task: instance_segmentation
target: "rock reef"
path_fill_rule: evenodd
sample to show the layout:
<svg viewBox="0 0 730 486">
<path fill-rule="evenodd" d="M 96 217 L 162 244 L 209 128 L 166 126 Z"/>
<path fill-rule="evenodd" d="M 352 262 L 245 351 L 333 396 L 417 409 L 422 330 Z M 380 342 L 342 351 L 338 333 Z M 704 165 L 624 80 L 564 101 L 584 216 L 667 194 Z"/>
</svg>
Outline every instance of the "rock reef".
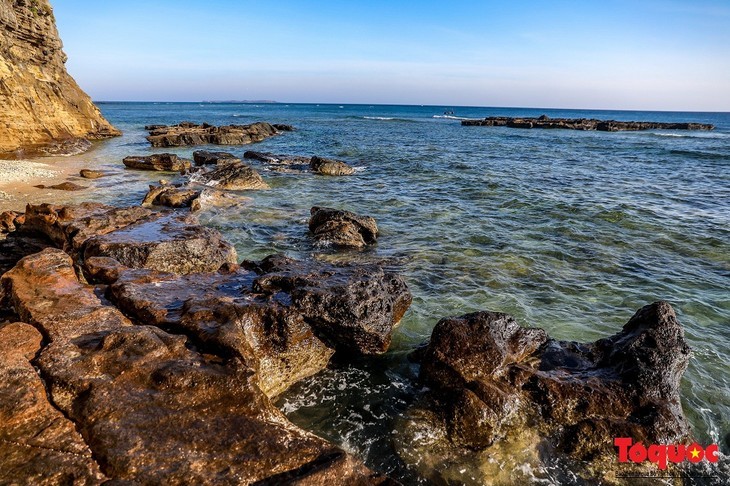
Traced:
<svg viewBox="0 0 730 486">
<path fill-rule="evenodd" d="M 242 145 L 261 141 L 285 131 L 292 130 L 288 125 L 274 125 L 264 122 L 259 122 L 247 125 L 236 125 L 214 126 L 206 123 L 198 124 L 183 122 L 176 125 L 151 125 L 144 127 L 149 133 L 147 139 L 153 147 L 172 147 L 211 144 L 222 145 Z"/>
<path fill-rule="evenodd" d="M 588 131 L 606 131 L 610 132 L 621 131 L 663 130 L 711 130 L 715 128 L 712 124 L 689 123 L 670 123 L 604 120 L 580 118 L 581 119 L 551 118 L 544 115 L 533 118 L 507 117 L 489 117 L 479 120 L 462 120 L 461 125 L 466 126 L 491 126 L 529 129 L 533 128 L 554 129 L 564 129 Z"/>
<path fill-rule="evenodd" d="M 98 109 L 67 72 L 65 66 L 66 59 L 56 27 L 52 9 L 48 0 L 0 0 L 0 107 L 0 158 L 11 158 L 78 153 L 91 147 L 88 141 L 121 135 L 119 131 L 107 122 Z"/>
</svg>

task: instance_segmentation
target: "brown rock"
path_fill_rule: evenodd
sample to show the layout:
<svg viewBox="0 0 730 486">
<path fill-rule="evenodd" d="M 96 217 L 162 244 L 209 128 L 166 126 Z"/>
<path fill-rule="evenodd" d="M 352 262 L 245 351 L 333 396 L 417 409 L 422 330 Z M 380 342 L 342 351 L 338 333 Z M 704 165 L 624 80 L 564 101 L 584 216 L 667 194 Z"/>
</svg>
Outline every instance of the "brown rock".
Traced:
<svg viewBox="0 0 730 486">
<path fill-rule="evenodd" d="M 80 176 L 87 179 L 97 179 L 105 176 L 104 172 L 88 169 L 81 169 L 80 172 Z"/>
<path fill-rule="evenodd" d="M 144 219 L 112 232 L 90 238 L 84 243 L 83 254 L 84 259 L 95 256 L 112 257 L 129 268 L 146 268 L 175 273 L 184 274 L 195 272 L 216 271 L 225 263 L 236 263 L 236 253 L 234 248 L 223 240 L 219 232 L 199 225 L 197 220 L 193 215 L 163 214 Z"/>
<path fill-rule="evenodd" d="M 239 163 L 242 161 L 231 153 L 225 152 L 195 151 L 193 154 L 193 159 L 196 165 L 200 166 L 205 165 L 224 165 L 232 163 Z"/>
<path fill-rule="evenodd" d="M 156 171 L 183 171 L 191 168 L 191 162 L 186 159 L 181 159 L 176 154 L 165 153 L 161 154 L 155 154 L 147 156 L 128 156 L 123 159 L 124 166 L 134 169 Z"/>
<path fill-rule="evenodd" d="M 287 258 L 282 255 L 276 255 L 265 258 L 259 265 L 247 264 L 261 275 L 254 280 L 252 288 L 254 292 L 267 295 L 302 314 L 318 335 L 329 345 L 339 350 L 364 354 L 380 354 L 387 350 L 391 341 L 393 328 L 397 325 L 412 301 L 412 297 L 403 279 L 395 274 L 387 273 L 379 266 L 342 265 L 338 266 L 321 263 L 301 262 Z"/>
<path fill-rule="evenodd" d="M 310 161 L 310 167 L 313 172 L 323 175 L 335 176 L 348 175 L 354 174 L 355 170 L 346 163 L 338 160 L 328 159 L 316 156 L 313 156 Z"/>
<path fill-rule="evenodd" d="M 330 208 L 312 207 L 309 224 L 309 228 L 318 244 L 344 247 L 353 247 L 360 248 L 375 243 L 378 235 L 378 229 L 375 220 L 368 216 L 360 216 L 349 211 L 339 210 Z"/>
<path fill-rule="evenodd" d="M 202 191 L 178 185 L 162 185 L 160 186 L 150 186 L 150 190 L 142 201 L 142 206 L 148 206 L 152 205 L 165 206 L 174 208 L 191 207 L 200 196 Z"/>
<path fill-rule="evenodd" d="M 26 256 L 40 251 L 53 245 L 50 241 L 45 238 L 15 232 L 10 234 L 5 238 L 0 240 L 0 276 L 7 271 L 14 267 L 19 260 Z"/>
<path fill-rule="evenodd" d="M 220 166 L 209 172 L 200 172 L 195 174 L 190 180 L 220 189 L 231 190 L 249 190 L 268 189 L 269 187 L 256 170 L 245 164 L 239 162 Z"/>
<path fill-rule="evenodd" d="M 42 189 L 51 189 L 69 191 L 76 191 L 88 188 L 87 186 L 83 186 L 76 184 L 72 182 L 66 182 L 58 184 L 49 186 L 41 185 L 43 184 L 34 186 L 34 187 Z"/>
<path fill-rule="evenodd" d="M 20 1 L 0 0 L 0 77 L 4 80 L 0 84 L 0 157 L 20 158 L 41 155 L 74 153 L 88 148 L 90 144 L 86 139 L 98 139 L 121 135 L 104 118 L 88 96 L 81 90 L 65 68 L 66 59 L 48 0 Z"/>
<path fill-rule="evenodd" d="M 5 211 L 0 214 L 0 234 L 5 233 L 9 233 L 17 230 L 17 226 L 21 225 L 24 220 L 23 214 L 15 211 Z M 19 222 L 18 218 L 21 218 Z"/>
<path fill-rule="evenodd" d="M 80 284 L 76 278 L 70 258 L 58 250 L 46 250 L 23 260 L 0 281 L 19 314 L 24 315 L 48 337 L 50 342 L 41 352 L 37 362 L 55 404 L 76 424 L 110 479 L 151 484 L 248 484 L 261 481 L 265 484 L 281 483 L 285 477 L 290 483 L 309 484 L 319 478 L 336 478 L 340 484 L 376 484 L 386 479 L 373 473 L 339 449 L 289 423 L 256 386 L 255 372 L 239 359 L 198 354 L 188 347 L 184 336 L 169 334 L 151 326 L 134 326 L 117 310 L 98 300 L 91 287 Z"/>
<path fill-rule="evenodd" d="M 48 401 L 43 383 L 31 363 L 41 348 L 42 335 L 29 324 L 15 323 L 0 328 L 0 347 L 3 351 L 0 361 L 0 484 L 34 484 L 39 485 L 72 484 L 85 485 L 100 484 L 105 478 L 92 456 L 90 450 L 71 422 Z"/>
<path fill-rule="evenodd" d="M 147 139 L 153 147 L 165 147 L 199 145 L 205 144 L 228 145 L 242 145 L 261 141 L 280 132 L 270 124 L 265 122 L 259 122 L 248 125 L 241 125 L 213 126 L 206 124 L 197 125 L 189 122 L 184 122 L 177 125 L 167 126 L 158 125 L 147 127 L 150 134 Z"/>
</svg>

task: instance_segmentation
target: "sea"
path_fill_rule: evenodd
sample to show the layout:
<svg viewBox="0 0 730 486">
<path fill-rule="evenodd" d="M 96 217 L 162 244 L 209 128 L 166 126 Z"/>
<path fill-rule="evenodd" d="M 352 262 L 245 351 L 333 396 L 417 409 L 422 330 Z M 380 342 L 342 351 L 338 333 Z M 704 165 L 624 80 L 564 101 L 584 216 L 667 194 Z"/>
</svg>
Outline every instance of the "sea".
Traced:
<svg viewBox="0 0 730 486">
<path fill-rule="evenodd" d="M 271 189 L 236 193 L 241 203 L 231 208 L 210 208 L 199 214 L 202 222 L 221 231 L 236 248 L 240 259 L 260 259 L 277 251 L 296 258 L 329 261 L 376 262 L 405 277 L 414 302 L 394 334 L 392 346 L 385 355 L 366 359 L 336 359 L 327 370 L 293 387 L 276 401 L 291 421 L 361 457 L 370 467 L 413 485 L 424 481 L 399 459 L 392 446 L 399 421 L 422 386 L 417 382 L 418 368 L 407 356 L 428 338 L 439 319 L 485 309 L 512 314 L 523 326 L 542 327 L 555 339 L 591 341 L 614 334 L 642 306 L 661 299 L 672 303 L 693 352 L 681 385 L 682 407 L 700 444 L 717 443 L 726 454 L 730 447 L 730 113 L 611 111 L 433 106 L 255 103 L 130 103 L 100 102 L 100 110 L 125 135 L 96 145 L 90 152 L 70 158 L 75 165 L 108 171 L 110 177 L 83 183 L 93 188 L 78 193 L 54 194 L 71 202 L 89 199 L 121 205 L 139 204 L 150 184 L 163 177 L 175 183 L 177 177 L 123 169 L 122 157 L 168 151 L 187 157 L 197 148 L 150 149 L 143 126 L 187 121 L 219 124 L 245 124 L 257 121 L 291 124 L 297 129 L 250 146 L 207 147 L 240 155 L 246 150 L 331 157 L 347 161 L 358 170 L 354 176 L 336 177 L 270 172 L 259 166 Z M 715 124 L 713 131 L 593 132 L 461 126 L 460 120 L 493 116 L 542 116 Z M 340 252 L 314 247 L 306 229 L 311 206 L 329 206 L 375 217 L 381 232 L 377 244 L 365 250 Z M 550 473 L 543 471 L 535 481 L 544 484 Z"/>
</svg>

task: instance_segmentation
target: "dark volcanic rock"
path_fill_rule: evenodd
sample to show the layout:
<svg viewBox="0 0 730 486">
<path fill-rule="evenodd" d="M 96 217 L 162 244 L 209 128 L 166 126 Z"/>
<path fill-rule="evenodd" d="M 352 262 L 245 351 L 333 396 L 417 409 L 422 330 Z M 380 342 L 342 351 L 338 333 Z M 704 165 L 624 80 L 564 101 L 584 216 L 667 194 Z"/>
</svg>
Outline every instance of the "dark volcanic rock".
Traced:
<svg viewBox="0 0 730 486">
<path fill-rule="evenodd" d="M 75 428 L 74 423 L 67 419 L 49 402 L 43 382 L 31 363 L 41 348 L 42 335 L 29 324 L 15 323 L 0 328 L 0 419 L 0 484 L 32 484 L 36 485 L 67 484 L 83 485 L 100 484 L 105 478 L 92 456 L 91 452 Z"/>
<path fill-rule="evenodd" d="M 161 154 L 155 154 L 147 156 L 128 156 L 123 159 L 124 166 L 134 169 L 156 171 L 183 171 L 191 168 L 191 162 L 186 159 L 181 159 L 176 154 L 165 153 Z"/>
<path fill-rule="evenodd" d="M 213 126 L 206 124 L 197 125 L 192 123 L 185 122 L 177 125 L 167 126 L 154 126 L 146 127 L 150 134 L 147 139 L 153 147 L 165 147 L 209 144 L 224 145 L 242 145 L 261 141 L 279 133 L 278 129 L 266 122 L 259 122 L 248 125 Z"/>
<path fill-rule="evenodd" d="M 510 315 L 482 312 L 441 320 L 434 329 L 430 342 L 422 355 L 421 379 L 430 390 L 422 403 L 410 412 L 412 419 L 407 425 L 403 444 L 408 447 L 410 434 L 423 432 L 424 427 L 443 430 L 451 447 L 465 451 L 488 450 L 498 442 L 501 449 L 516 435 L 531 431 L 538 440 L 531 448 L 548 448 L 575 461 L 588 461 L 574 470 L 587 478 L 606 479 L 624 464 L 617 464 L 613 437 L 630 437 L 645 444 L 668 444 L 682 442 L 688 438 L 689 429 L 680 405 L 679 382 L 689 360 L 690 350 L 671 306 L 665 302 L 658 302 L 640 309 L 618 334 L 592 343 L 567 342 L 550 339 L 543 330 L 520 327 Z M 444 450 L 444 444 L 422 444 L 423 447 Z"/>
<path fill-rule="evenodd" d="M 376 242 L 378 231 L 377 225 L 374 219 L 368 216 L 360 216 L 349 211 L 339 210 L 330 208 L 312 207 L 309 224 L 309 228 L 318 243 L 328 245 L 359 248 Z"/>
<path fill-rule="evenodd" d="M 612 131 L 635 131 L 661 129 L 674 130 L 711 130 L 715 127 L 709 124 L 687 123 L 669 123 L 624 121 L 589 119 L 582 118 L 578 119 L 552 118 L 543 115 L 536 118 L 488 117 L 482 120 L 464 120 L 460 123 L 465 126 L 503 126 L 515 128 L 534 128 L 557 129 Z"/>
<path fill-rule="evenodd" d="M 325 342 L 339 350 L 354 351 L 364 354 L 377 354 L 385 352 L 390 344 L 393 330 L 411 303 L 412 297 L 403 279 L 395 274 L 387 273 L 379 266 L 337 266 L 320 263 L 309 263 L 293 260 L 281 255 L 272 255 L 251 268 L 261 275 L 255 279 L 252 287 L 254 292 L 267 295 L 302 314 L 305 320 Z"/>
<path fill-rule="evenodd" d="M 196 165 L 200 166 L 205 165 L 223 165 L 231 163 L 240 163 L 241 160 L 231 153 L 225 152 L 195 151 L 193 154 L 193 159 Z"/>
<path fill-rule="evenodd" d="M 194 272 L 217 271 L 224 263 L 236 263 L 236 253 L 234 248 L 223 240 L 219 232 L 199 225 L 197 220 L 193 215 L 163 214 L 144 219 L 118 230 L 90 238 L 84 243 L 83 258 L 102 256 L 114 258 L 125 266 L 133 268 L 146 268 L 175 273 L 185 274 Z"/>
<path fill-rule="evenodd" d="M 218 273 L 208 273 L 185 276 L 142 270 L 118 271 L 111 262 L 92 262 L 96 267 L 96 274 L 102 276 L 109 284 L 111 270 L 120 274 L 110 289 L 110 297 L 121 310 L 138 321 L 191 336 L 204 349 L 213 349 L 227 357 L 239 359 L 257 372 L 257 385 L 271 398 L 286 389 L 294 383 L 323 369 L 334 352 L 315 336 L 300 314 L 274 301 L 251 293 L 252 282 L 258 276 L 253 272 L 236 268 Z"/>
<path fill-rule="evenodd" d="M 173 208 L 192 207 L 199 198 L 201 194 L 202 190 L 187 187 L 179 185 L 166 185 L 155 186 L 151 185 L 149 190 L 142 202 L 142 206 L 150 206 L 152 205 L 165 206 Z"/>
<path fill-rule="evenodd" d="M 243 163 L 234 163 L 230 164 L 222 165 L 208 172 L 199 172 L 193 175 L 191 181 L 214 187 L 219 189 L 234 190 L 248 190 L 267 189 L 269 186 L 255 169 Z"/>
<path fill-rule="evenodd" d="M 91 179 L 97 179 L 105 176 L 104 172 L 88 169 L 81 169 L 79 174 L 82 178 Z"/>
<path fill-rule="evenodd" d="M 318 174 L 334 176 L 349 175 L 353 174 L 356 171 L 346 163 L 338 160 L 328 159 L 316 156 L 313 156 L 310 161 L 310 166 L 311 170 Z"/>
<path fill-rule="evenodd" d="M 201 354 L 187 347 L 185 336 L 169 334 L 158 328 L 133 324 L 116 309 L 101 301 L 90 287 L 78 282 L 70 258 L 59 250 L 49 249 L 24 259 L 0 280 L 4 293 L 18 314 L 42 332 L 47 342 L 35 361 L 56 407 L 75 424 L 109 479 L 142 484 L 248 484 L 260 481 L 264 484 L 280 483 L 285 479 L 293 484 L 314 484 L 321 478 L 337 484 L 377 484 L 388 480 L 373 473 L 341 450 L 291 424 L 272 404 L 256 384 L 256 372 L 239 359 Z M 72 433 L 63 440 L 72 443 Z M 82 453 L 76 460 L 81 463 L 85 458 Z M 13 443 L 20 443 L 18 437 L 12 436 Z"/>
</svg>

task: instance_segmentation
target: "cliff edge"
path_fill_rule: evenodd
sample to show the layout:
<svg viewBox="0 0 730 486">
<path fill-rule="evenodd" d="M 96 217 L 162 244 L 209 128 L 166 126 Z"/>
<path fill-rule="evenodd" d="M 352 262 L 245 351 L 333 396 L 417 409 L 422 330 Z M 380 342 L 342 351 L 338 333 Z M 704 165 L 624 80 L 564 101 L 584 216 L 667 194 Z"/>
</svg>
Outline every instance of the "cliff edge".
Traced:
<svg viewBox="0 0 730 486">
<path fill-rule="evenodd" d="M 48 0 L 0 0 L 0 157 L 7 158 L 64 154 L 82 151 L 90 145 L 89 140 L 102 139 L 122 134 L 105 120 L 96 106 L 65 69 L 66 56 L 56 27 L 53 12 Z"/>
</svg>

